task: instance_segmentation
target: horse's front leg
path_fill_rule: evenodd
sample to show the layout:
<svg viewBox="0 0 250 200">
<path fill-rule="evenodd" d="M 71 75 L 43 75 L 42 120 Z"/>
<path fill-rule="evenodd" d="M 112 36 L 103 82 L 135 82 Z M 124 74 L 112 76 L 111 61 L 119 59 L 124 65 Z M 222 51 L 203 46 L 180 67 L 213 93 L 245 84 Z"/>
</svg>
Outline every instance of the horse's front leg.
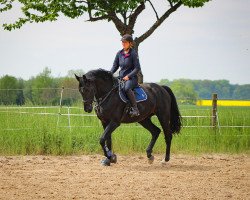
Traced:
<svg viewBox="0 0 250 200">
<path fill-rule="evenodd" d="M 117 158 L 116 154 L 113 153 L 112 148 L 112 138 L 110 134 L 110 137 L 107 138 L 106 145 L 105 147 L 108 157 L 111 157 L 109 158 L 111 163 L 117 163 Z"/>
<path fill-rule="evenodd" d="M 109 166 L 112 159 L 112 162 L 115 162 L 115 160 L 112 153 L 111 148 L 112 144 L 111 137 L 112 133 L 120 124 L 113 121 L 112 121 L 105 125 L 104 128 L 104 132 L 101 137 L 100 140 L 100 144 L 102 147 L 104 154 L 106 157 L 106 159 L 102 160 L 102 164 L 106 166 Z"/>
<path fill-rule="evenodd" d="M 117 163 L 117 158 L 116 154 L 113 153 L 112 148 L 112 134 L 110 134 L 107 138 L 105 148 L 107 154 L 109 158 L 111 163 Z M 110 122 L 105 121 L 102 121 L 102 124 L 104 131 L 109 123 Z"/>
</svg>

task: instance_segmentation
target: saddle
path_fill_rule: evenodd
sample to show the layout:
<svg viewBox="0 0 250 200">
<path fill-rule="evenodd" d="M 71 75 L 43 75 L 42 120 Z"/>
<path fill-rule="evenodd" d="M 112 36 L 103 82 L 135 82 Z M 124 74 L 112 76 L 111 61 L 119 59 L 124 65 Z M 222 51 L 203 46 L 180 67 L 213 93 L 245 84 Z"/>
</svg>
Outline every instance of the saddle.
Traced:
<svg viewBox="0 0 250 200">
<path fill-rule="evenodd" d="M 138 85 L 138 86 L 135 87 L 132 91 L 134 92 L 137 104 L 139 102 L 141 102 L 146 101 L 147 99 L 147 95 L 143 88 Z M 129 100 L 124 90 L 124 82 L 122 81 L 120 81 L 119 86 L 119 95 L 122 101 L 126 103 L 130 102 L 129 101 Z"/>
</svg>

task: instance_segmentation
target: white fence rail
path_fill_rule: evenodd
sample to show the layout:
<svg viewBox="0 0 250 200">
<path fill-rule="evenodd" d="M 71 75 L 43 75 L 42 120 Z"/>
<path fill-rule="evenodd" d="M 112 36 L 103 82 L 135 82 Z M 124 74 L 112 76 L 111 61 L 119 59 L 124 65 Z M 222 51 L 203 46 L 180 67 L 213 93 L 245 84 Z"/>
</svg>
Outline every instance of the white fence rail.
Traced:
<svg viewBox="0 0 250 200">
<path fill-rule="evenodd" d="M 55 106 L 34 106 L 27 107 L 23 106 L 15 107 L 16 106 L 10 107 L 11 106 L 1 107 L 0 105 L 0 113 L 22 114 L 25 115 L 45 115 L 58 116 L 56 126 L 59 127 L 63 127 L 71 129 L 72 128 L 81 128 L 98 127 L 96 126 L 91 125 L 79 126 L 72 126 L 71 124 L 71 120 L 72 122 L 71 116 L 88 117 L 96 117 L 96 115 L 94 114 L 84 114 L 86 113 L 81 114 L 71 113 L 72 109 L 77 109 L 81 110 L 84 108 L 78 107 L 65 107 L 59 106 L 61 107 Z M 238 126 L 240 125 L 220 125 L 219 122 L 218 112 L 217 114 L 217 126 L 219 129 L 222 128 L 250 128 L 250 125 Z M 208 118 L 211 122 L 211 118 L 215 117 L 214 116 L 204 115 L 185 115 L 181 117 L 184 118 Z M 187 128 L 212 128 L 215 126 L 209 125 L 185 125 L 182 127 Z M 67 116 L 68 124 L 67 126 L 60 126 L 60 121 L 62 116 Z M 57 110 L 58 108 L 58 112 L 37 112 L 31 110 L 42 109 L 53 109 Z M 33 128 L 7 128 L 2 130 L 10 131 L 19 130 L 28 130 Z M 128 125 L 123 127 L 134 128 L 142 128 L 141 126 L 131 125 Z M 67 109 L 67 113 L 61 113 L 62 108 L 63 109 Z M 28 111 L 24 111 L 28 109 L 30 110 Z"/>
</svg>

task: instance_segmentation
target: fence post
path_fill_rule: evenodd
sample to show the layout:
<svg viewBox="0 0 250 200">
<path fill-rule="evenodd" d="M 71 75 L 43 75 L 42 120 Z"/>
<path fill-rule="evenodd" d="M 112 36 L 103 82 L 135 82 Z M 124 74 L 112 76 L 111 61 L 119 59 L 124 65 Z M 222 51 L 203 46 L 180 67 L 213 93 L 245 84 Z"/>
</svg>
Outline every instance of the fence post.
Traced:
<svg viewBox="0 0 250 200">
<path fill-rule="evenodd" d="M 217 95 L 218 94 L 214 93 L 212 95 L 212 119 L 211 124 L 213 127 L 214 128 L 218 127 L 217 126 Z"/>
<path fill-rule="evenodd" d="M 64 87 L 65 86 L 62 86 L 60 98 L 59 107 L 58 113 L 57 126 L 59 125 L 60 116 L 61 114 L 62 102 Z"/>
<path fill-rule="evenodd" d="M 70 118 L 70 107 L 68 105 L 68 126 L 70 130 L 71 133 L 71 129 Z"/>
<path fill-rule="evenodd" d="M 62 107 L 62 99 L 64 90 L 64 86 L 62 86 L 60 98 L 60 103 L 59 101 L 60 107 L 61 109 Z"/>
</svg>

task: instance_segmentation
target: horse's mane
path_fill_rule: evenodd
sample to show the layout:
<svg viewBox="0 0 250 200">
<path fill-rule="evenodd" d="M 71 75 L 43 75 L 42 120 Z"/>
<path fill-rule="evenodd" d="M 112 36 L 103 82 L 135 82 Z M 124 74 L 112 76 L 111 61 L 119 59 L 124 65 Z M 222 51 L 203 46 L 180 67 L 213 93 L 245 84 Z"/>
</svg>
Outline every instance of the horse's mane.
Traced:
<svg viewBox="0 0 250 200">
<path fill-rule="evenodd" d="M 95 69 L 97 70 L 92 70 L 86 73 L 85 76 L 89 79 L 95 80 L 98 79 L 111 80 L 115 80 L 115 78 L 111 72 L 103 69 Z"/>
</svg>

